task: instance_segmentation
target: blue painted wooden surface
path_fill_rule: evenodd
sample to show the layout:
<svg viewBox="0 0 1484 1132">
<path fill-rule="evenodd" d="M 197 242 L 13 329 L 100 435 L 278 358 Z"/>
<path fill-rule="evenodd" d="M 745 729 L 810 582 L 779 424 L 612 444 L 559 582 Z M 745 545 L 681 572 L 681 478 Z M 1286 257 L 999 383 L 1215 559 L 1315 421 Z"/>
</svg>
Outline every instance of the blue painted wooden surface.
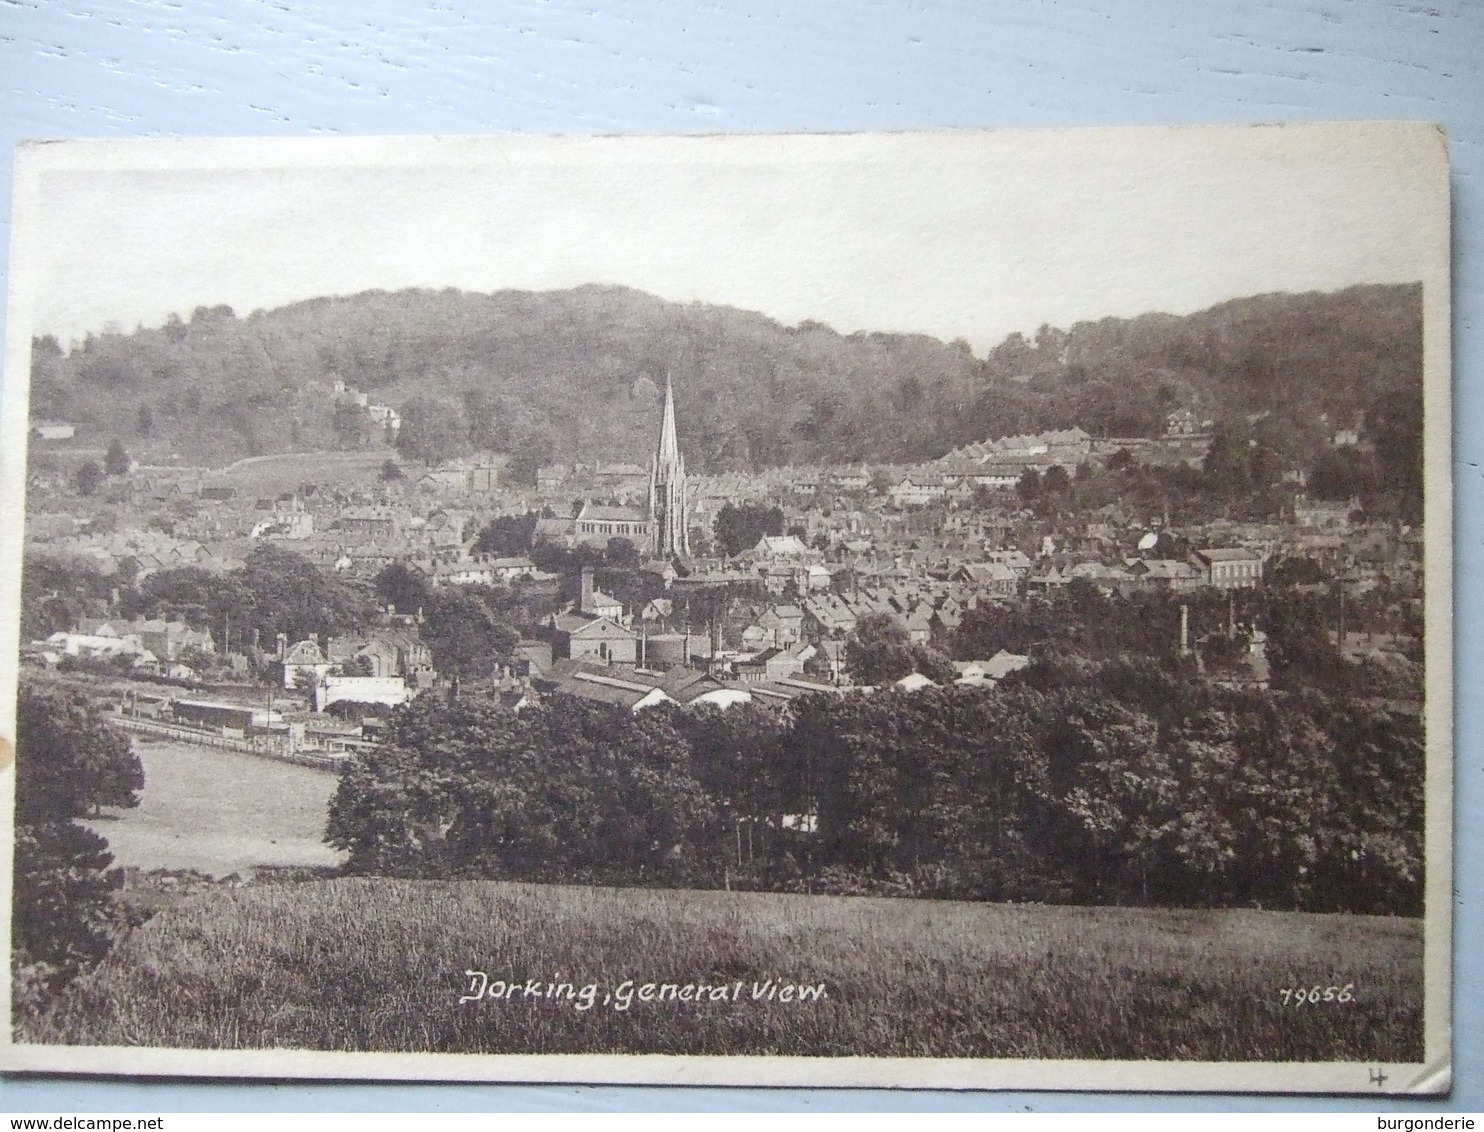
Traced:
<svg viewBox="0 0 1484 1132">
<path fill-rule="evenodd" d="M 1451 134 L 1455 196 L 1455 470 L 1457 497 L 1458 870 L 1455 1095 L 1448 1108 L 1484 1110 L 1484 832 L 1484 714 L 1468 691 L 1480 687 L 1484 398 L 1480 391 L 1484 149 L 1484 5 L 1463 0 L 1400 3 L 1323 0 L 1231 4 L 1208 0 L 1000 0 L 992 4 L 844 0 L 810 3 L 558 0 L 554 3 L 378 0 L 308 3 L 253 0 L 0 0 L 0 213 L 8 246 L 10 153 L 21 138 L 268 134 L 703 132 L 1386 118 L 1441 120 Z M 1376 1101 L 1183 1099 L 1058 1096 L 365 1086 L 250 1086 L 7 1080 L 0 1083 L 0 1110 L 58 1110 L 518 1108 L 1085 1109 L 1136 1108 L 1370 1109 Z M 1421 1101 L 1386 1106 L 1437 1109 Z"/>
</svg>

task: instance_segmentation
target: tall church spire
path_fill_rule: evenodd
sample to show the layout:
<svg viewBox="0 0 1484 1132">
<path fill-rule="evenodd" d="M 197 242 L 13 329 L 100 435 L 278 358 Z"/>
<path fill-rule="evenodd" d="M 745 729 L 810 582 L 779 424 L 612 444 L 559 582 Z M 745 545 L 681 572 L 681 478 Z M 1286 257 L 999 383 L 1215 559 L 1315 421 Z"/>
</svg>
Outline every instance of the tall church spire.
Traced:
<svg viewBox="0 0 1484 1132">
<path fill-rule="evenodd" d="M 659 440 L 652 465 L 649 503 L 650 551 L 655 557 L 689 557 L 686 495 L 686 479 L 683 457 L 680 453 L 676 429 L 672 380 L 667 372 L 665 402 Z"/>
<path fill-rule="evenodd" d="M 667 380 L 661 432 L 656 457 L 657 464 L 661 467 L 675 467 L 680 461 L 678 442 L 676 431 L 672 380 L 667 372 Z"/>
</svg>

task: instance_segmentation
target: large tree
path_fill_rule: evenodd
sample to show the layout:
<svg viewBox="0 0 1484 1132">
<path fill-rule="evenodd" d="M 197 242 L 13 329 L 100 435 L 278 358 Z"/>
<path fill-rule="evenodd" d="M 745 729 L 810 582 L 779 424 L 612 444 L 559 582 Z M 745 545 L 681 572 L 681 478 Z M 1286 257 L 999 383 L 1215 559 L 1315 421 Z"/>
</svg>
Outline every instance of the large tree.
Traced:
<svg viewBox="0 0 1484 1132">
<path fill-rule="evenodd" d="M 399 561 L 391 563 L 378 574 L 374 582 L 378 602 L 384 606 L 392 606 L 397 612 L 409 614 L 426 609 L 429 603 L 431 590 L 426 576 Z"/>
<path fill-rule="evenodd" d="M 422 634 L 432 654 L 434 664 L 439 672 L 456 682 L 488 676 L 496 663 L 510 656 L 519 638 L 517 632 L 476 595 L 451 587 L 430 592 L 426 611 L 426 622 Z"/>
<path fill-rule="evenodd" d="M 89 496 L 95 494 L 105 481 L 106 474 L 102 466 L 95 460 L 89 459 L 82 463 L 76 470 L 74 477 L 74 485 L 80 495 Z"/>
<path fill-rule="evenodd" d="M 474 543 L 474 553 L 493 555 L 499 557 L 515 557 L 527 555 L 531 551 L 538 517 L 534 511 L 521 514 L 510 514 L 494 516 L 480 531 Z"/>
<path fill-rule="evenodd" d="M 253 600 L 253 623 L 270 642 L 281 631 L 290 641 L 343 633 L 363 622 L 372 610 L 368 592 L 321 568 L 302 556 L 266 542 L 253 549 L 248 556 L 240 582 Z"/>
<path fill-rule="evenodd" d="M 854 683 L 877 686 L 891 683 L 915 671 L 917 657 L 905 627 L 896 617 L 886 613 L 870 613 L 859 618 L 853 631 L 846 640 L 845 661 Z"/>
<path fill-rule="evenodd" d="M 102 806 L 133 807 L 144 784 L 143 768 L 127 736 L 108 727 L 97 708 L 81 692 L 35 688 L 28 685 L 21 688 L 17 710 L 17 744 L 19 764 L 16 799 L 18 821 L 30 824 L 62 821 L 98 813 Z"/>
<path fill-rule="evenodd" d="M 112 894 L 123 882 L 104 838 L 74 821 L 16 825 L 12 922 L 12 963 L 20 1007 L 41 1006 L 40 989 L 55 991 L 108 953 L 116 923 L 111 903 Z"/>
<path fill-rule="evenodd" d="M 128 473 L 133 462 L 121 441 L 115 438 L 110 443 L 106 451 L 104 462 L 104 468 L 106 473 L 111 476 L 121 476 Z"/>
<path fill-rule="evenodd" d="M 110 894 L 122 883 L 103 838 L 72 820 L 105 806 L 133 807 L 144 784 L 143 769 L 127 738 L 109 728 L 96 708 L 78 691 L 39 688 L 23 683 L 17 700 L 15 861 L 12 918 L 13 959 L 19 1008 L 33 1008 L 43 990 L 54 991 L 108 952 L 115 923 Z"/>
<path fill-rule="evenodd" d="M 728 502 L 720 509 L 715 520 L 714 529 L 716 541 L 726 556 L 732 557 L 756 545 L 763 536 L 777 536 L 783 533 L 785 516 L 780 508 L 763 504 L 745 503 L 739 505 Z"/>
</svg>

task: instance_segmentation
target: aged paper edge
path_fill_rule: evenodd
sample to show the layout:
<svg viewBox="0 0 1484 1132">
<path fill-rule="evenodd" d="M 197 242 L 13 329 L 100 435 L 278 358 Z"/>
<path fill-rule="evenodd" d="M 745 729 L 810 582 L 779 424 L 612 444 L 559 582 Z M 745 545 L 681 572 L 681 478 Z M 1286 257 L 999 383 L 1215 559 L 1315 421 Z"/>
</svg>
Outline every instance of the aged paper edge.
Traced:
<svg viewBox="0 0 1484 1132">
<path fill-rule="evenodd" d="M 675 151 L 713 147 L 732 161 L 768 160 L 785 144 L 801 159 L 832 160 L 882 139 L 1025 138 L 1060 144 L 1095 138 L 1138 144 L 1141 137 L 1177 130 L 1217 136 L 1255 128 L 1301 132 L 1320 144 L 1374 143 L 1383 132 L 1405 137 L 1433 163 L 1438 196 L 1416 228 L 1432 269 L 1423 280 L 1425 488 L 1424 516 L 1426 828 L 1424 987 L 1425 1060 L 1421 1064 L 1385 1066 L 1389 1081 L 1378 1089 L 1368 1063 L 1313 1063 L 852 1058 L 622 1055 L 486 1055 L 280 1050 L 194 1050 L 18 1044 L 9 1025 L 0 1026 L 0 1070 L 18 1072 L 159 1076 L 641 1084 L 1276 1093 L 1446 1093 L 1451 1087 L 1453 836 L 1453 702 L 1450 196 L 1446 139 L 1440 126 L 1423 122 L 1353 122 L 1271 126 L 1184 126 L 867 134 L 436 138 L 116 140 L 24 143 L 17 149 L 3 396 L 0 415 L 0 745 L 12 743 L 19 662 L 19 601 L 23 536 L 30 344 L 42 173 L 68 169 L 178 169 L 367 166 L 501 162 L 507 150 L 531 162 L 620 147 L 626 160 L 672 161 Z M 14 766 L 0 764 L 0 902 L 10 907 L 13 843 Z M 10 1016 L 11 985 L 0 978 L 0 1018 Z M 0 940 L 10 956 L 10 918 L 0 916 Z"/>
</svg>

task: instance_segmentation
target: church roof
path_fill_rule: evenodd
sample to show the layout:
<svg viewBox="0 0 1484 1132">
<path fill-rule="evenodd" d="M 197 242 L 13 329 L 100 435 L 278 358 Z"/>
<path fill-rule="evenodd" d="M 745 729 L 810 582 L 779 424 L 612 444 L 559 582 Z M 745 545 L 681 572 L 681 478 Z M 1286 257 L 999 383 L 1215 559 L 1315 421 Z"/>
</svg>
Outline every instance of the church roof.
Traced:
<svg viewBox="0 0 1484 1132">
<path fill-rule="evenodd" d="M 555 628 L 572 636 L 587 639 L 638 639 L 638 634 L 615 622 L 606 617 L 585 617 L 579 614 L 566 613 L 556 615 L 553 622 Z"/>
<path fill-rule="evenodd" d="M 648 518 L 645 512 L 633 507 L 598 505 L 585 503 L 578 516 L 578 520 L 599 521 L 642 522 Z"/>
</svg>

